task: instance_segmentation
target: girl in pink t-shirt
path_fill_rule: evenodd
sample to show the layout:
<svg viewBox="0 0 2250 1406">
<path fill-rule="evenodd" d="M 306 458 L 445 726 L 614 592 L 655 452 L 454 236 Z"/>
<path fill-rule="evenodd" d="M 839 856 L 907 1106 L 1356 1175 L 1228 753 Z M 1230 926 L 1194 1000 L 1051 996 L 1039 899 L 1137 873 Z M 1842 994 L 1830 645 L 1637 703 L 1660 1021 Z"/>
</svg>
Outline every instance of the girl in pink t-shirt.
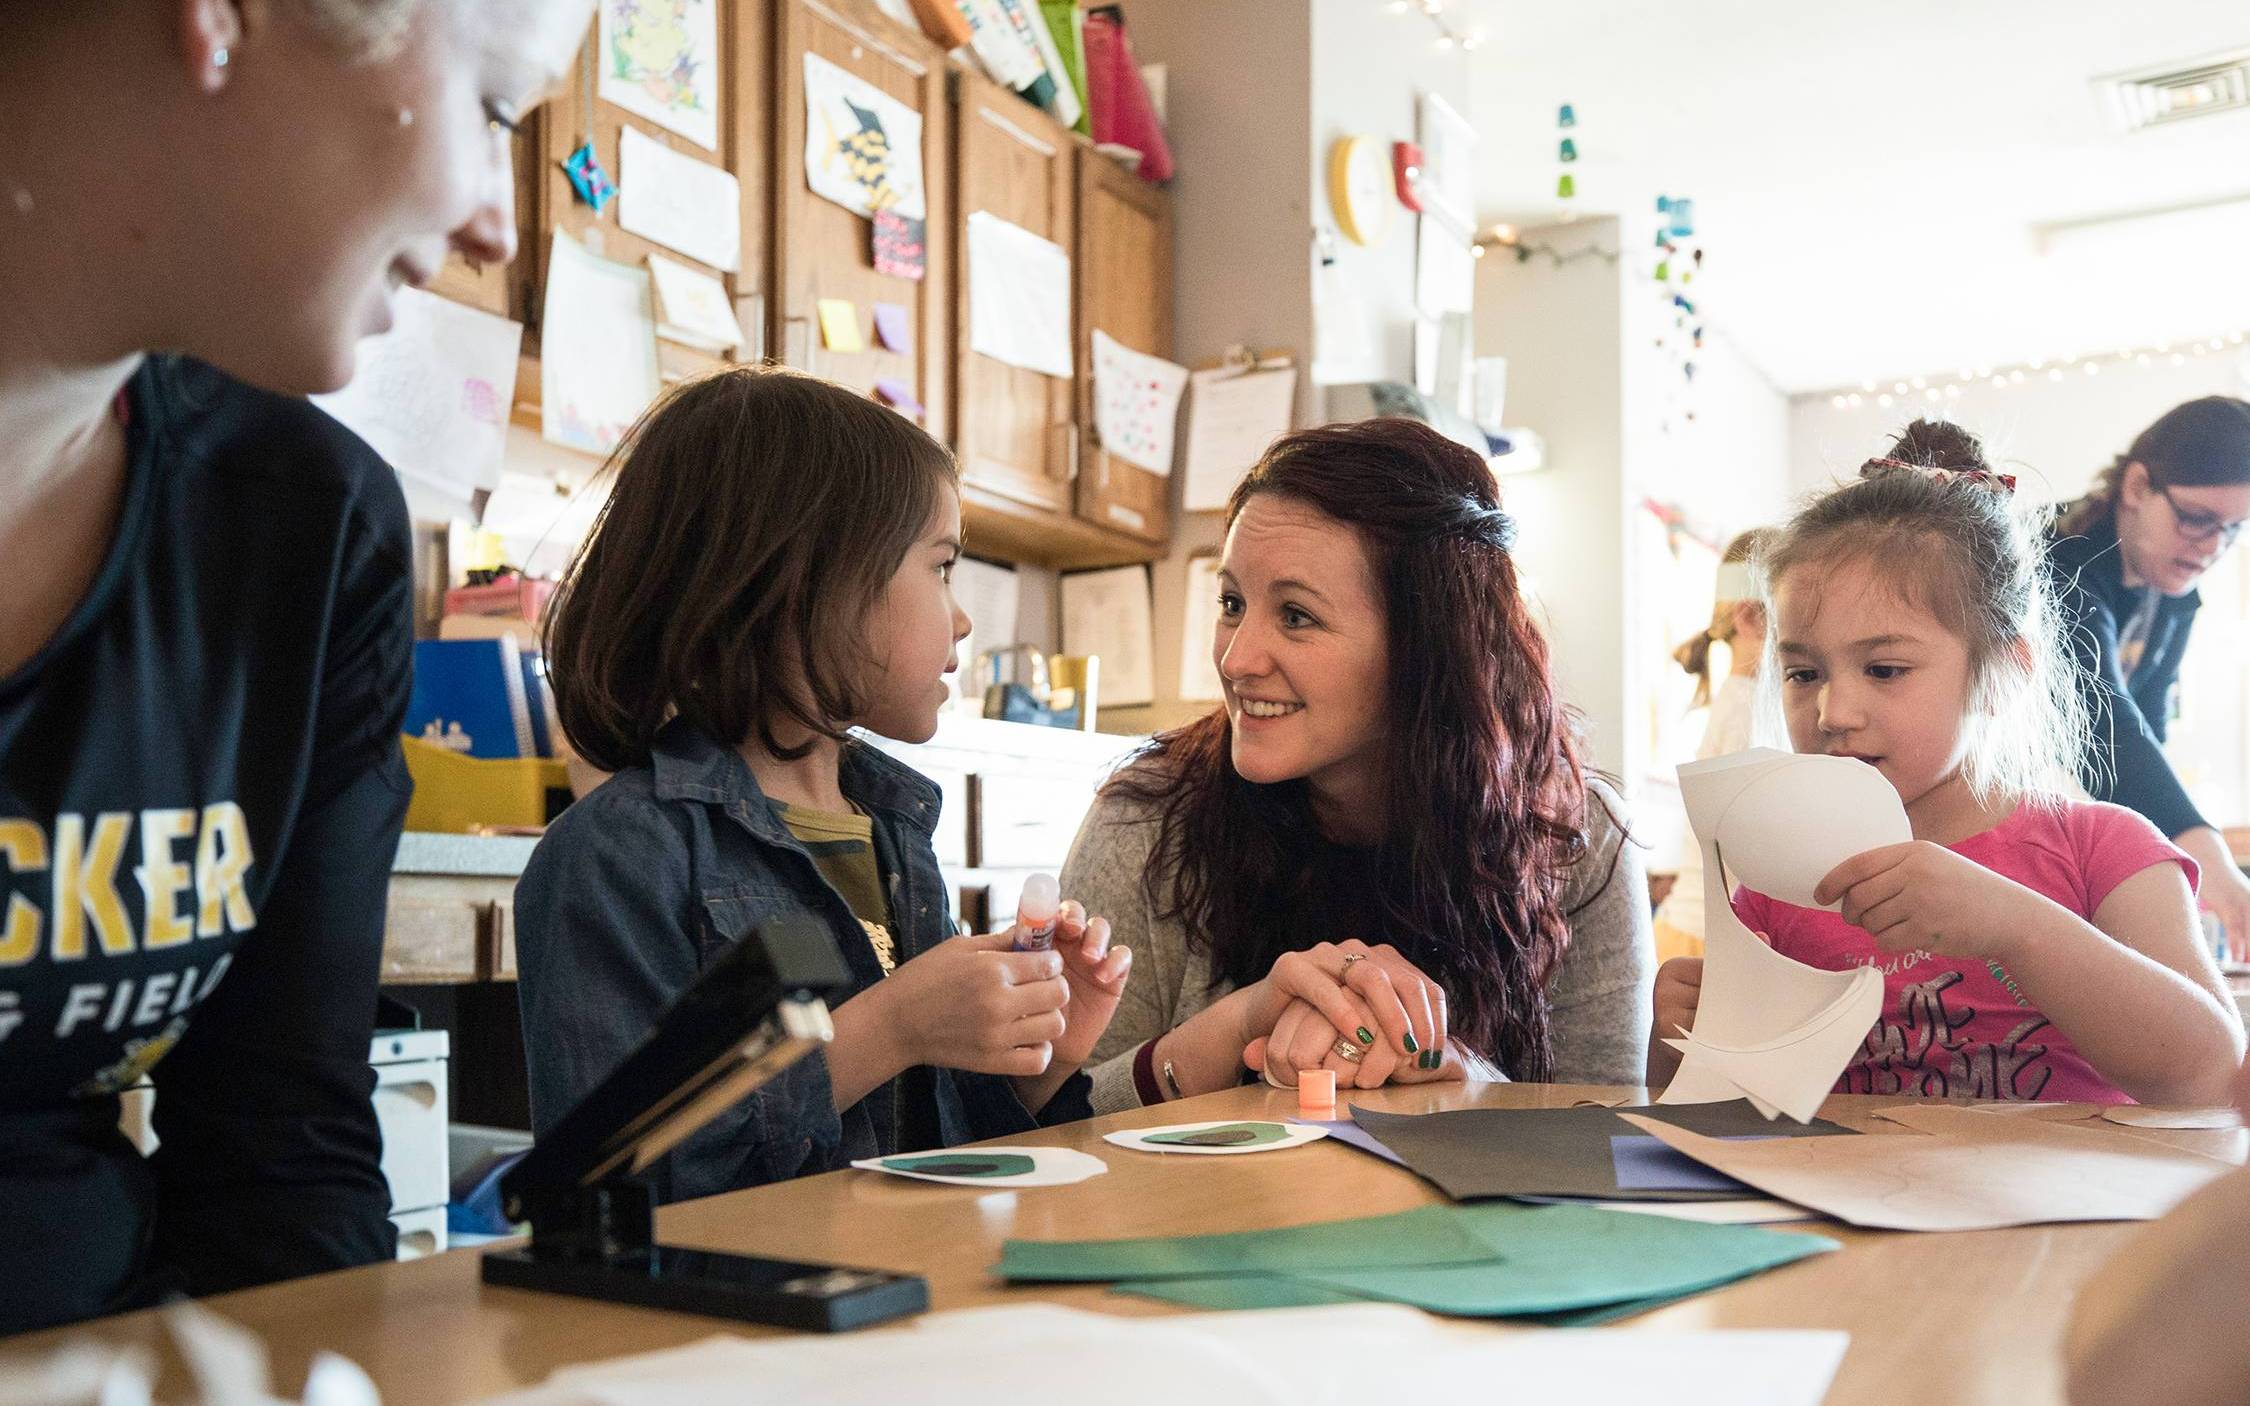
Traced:
<svg viewBox="0 0 2250 1406">
<path fill-rule="evenodd" d="M 1885 975 L 1885 1005 L 1837 1092 L 2208 1105 L 2225 1101 L 2243 1050 L 2243 1032 L 2202 938 L 2194 902 L 2196 865 L 2133 811 L 2064 797 L 2085 716 L 2069 676 L 2033 535 L 2011 513 L 2012 482 L 1988 471 L 1975 437 L 1948 423 L 1917 422 L 1858 478 L 1807 506 L 1760 554 L 1773 623 L 1769 670 L 1794 749 L 1856 758 L 1876 767 L 1903 799 L 1914 840 L 1855 856 L 1826 876 L 1814 896 L 1841 912 L 1800 908 L 1740 889 L 1733 904 L 1746 925 L 1791 958 L 1833 970 L 1872 965 Z M 1656 1032 L 1692 1025 L 1701 960 L 1676 958 L 1658 971 Z M 1649 1082 L 1668 1081 L 1678 1055 L 1652 1038 Z"/>
</svg>

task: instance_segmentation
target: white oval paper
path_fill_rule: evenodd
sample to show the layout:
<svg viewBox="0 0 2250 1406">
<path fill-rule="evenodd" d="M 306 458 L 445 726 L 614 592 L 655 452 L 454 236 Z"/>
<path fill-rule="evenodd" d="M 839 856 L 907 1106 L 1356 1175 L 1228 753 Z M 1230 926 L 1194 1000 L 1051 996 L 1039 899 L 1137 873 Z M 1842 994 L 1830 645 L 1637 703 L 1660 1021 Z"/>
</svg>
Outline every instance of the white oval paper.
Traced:
<svg viewBox="0 0 2250 1406">
<path fill-rule="evenodd" d="M 1286 1150 L 1328 1137 L 1328 1129 L 1261 1118 L 1233 1118 L 1193 1123 L 1112 1132 L 1105 1135 L 1105 1141 L 1127 1149 L 1164 1154 L 1220 1155 L 1252 1155 Z M 1235 1147 L 1151 1143 L 1146 1140 L 1153 1135 L 1189 1133 L 1241 1123 L 1276 1123 L 1285 1130 L 1285 1137 L 1277 1142 Z"/>
<path fill-rule="evenodd" d="M 884 1166 L 888 1158 L 859 1159 L 851 1163 L 853 1167 L 899 1177 L 942 1184 L 999 1189 L 1070 1185 L 1107 1172 L 1107 1164 L 1091 1154 L 1064 1148 L 1021 1146 L 979 1147 L 954 1149 L 962 1159 L 1010 1154 L 1030 1157 L 1035 1164 L 1031 1171 L 1010 1176 L 973 1177 L 941 1175 Z M 893 1154 L 893 1156 L 939 1156 L 945 1149 L 934 1149 L 926 1152 Z"/>
<path fill-rule="evenodd" d="M 1813 890 L 1832 869 L 1856 855 L 1913 839 L 1899 795 L 1873 766 L 1846 757 L 1800 756 L 1752 782 L 1735 798 L 1718 826 L 1717 839 L 1723 862 L 1749 889 L 1799 907 L 1816 907 Z"/>
</svg>

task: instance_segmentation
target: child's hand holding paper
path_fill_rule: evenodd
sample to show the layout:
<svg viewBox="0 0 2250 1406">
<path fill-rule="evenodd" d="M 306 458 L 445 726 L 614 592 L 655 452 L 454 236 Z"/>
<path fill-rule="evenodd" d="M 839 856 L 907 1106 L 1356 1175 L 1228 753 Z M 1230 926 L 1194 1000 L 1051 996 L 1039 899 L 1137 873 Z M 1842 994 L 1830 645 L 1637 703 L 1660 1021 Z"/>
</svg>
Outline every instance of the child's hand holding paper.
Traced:
<svg viewBox="0 0 2250 1406">
<path fill-rule="evenodd" d="M 2008 959 L 2009 949 L 2059 909 L 2050 900 L 1951 850 L 1922 840 L 1868 850 L 1844 862 L 1823 878 L 1813 896 L 1824 906 L 1841 903 L 1840 916 L 1868 933 L 1886 951 L 1924 951 L 1955 958 Z"/>
</svg>

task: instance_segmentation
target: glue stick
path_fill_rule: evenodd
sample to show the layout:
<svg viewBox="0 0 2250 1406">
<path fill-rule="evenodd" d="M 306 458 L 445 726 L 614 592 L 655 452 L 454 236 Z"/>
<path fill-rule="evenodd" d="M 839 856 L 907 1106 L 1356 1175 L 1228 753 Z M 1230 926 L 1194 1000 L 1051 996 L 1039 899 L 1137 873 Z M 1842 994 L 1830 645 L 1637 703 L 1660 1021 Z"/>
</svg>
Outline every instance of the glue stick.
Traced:
<svg viewBox="0 0 2250 1406">
<path fill-rule="evenodd" d="M 1060 906 L 1059 883 L 1053 875 L 1036 872 L 1027 879 L 1020 894 L 1014 949 L 1020 951 L 1043 951 L 1051 948 Z"/>
</svg>

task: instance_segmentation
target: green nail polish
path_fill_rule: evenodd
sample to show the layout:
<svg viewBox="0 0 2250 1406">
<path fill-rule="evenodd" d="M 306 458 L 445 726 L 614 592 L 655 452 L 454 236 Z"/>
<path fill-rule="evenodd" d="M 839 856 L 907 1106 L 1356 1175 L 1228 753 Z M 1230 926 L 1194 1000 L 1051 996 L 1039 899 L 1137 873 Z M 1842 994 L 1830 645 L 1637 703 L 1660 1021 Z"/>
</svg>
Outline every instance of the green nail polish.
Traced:
<svg viewBox="0 0 2250 1406">
<path fill-rule="evenodd" d="M 1414 1035 L 1409 1031 L 1403 1037 L 1404 1050 L 1408 1053 L 1415 1053 L 1420 1047 Z"/>
<path fill-rule="evenodd" d="M 1364 1045 L 1373 1045 L 1375 1037 L 1366 1027 L 1359 1027 L 1356 1032 L 1359 1041 Z"/>
<path fill-rule="evenodd" d="M 1425 1069 L 1436 1070 L 1442 1065 L 1442 1052 L 1434 1049 L 1422 1053 L 1419 1059 L 1420 1066 Z"/>
</svg>

